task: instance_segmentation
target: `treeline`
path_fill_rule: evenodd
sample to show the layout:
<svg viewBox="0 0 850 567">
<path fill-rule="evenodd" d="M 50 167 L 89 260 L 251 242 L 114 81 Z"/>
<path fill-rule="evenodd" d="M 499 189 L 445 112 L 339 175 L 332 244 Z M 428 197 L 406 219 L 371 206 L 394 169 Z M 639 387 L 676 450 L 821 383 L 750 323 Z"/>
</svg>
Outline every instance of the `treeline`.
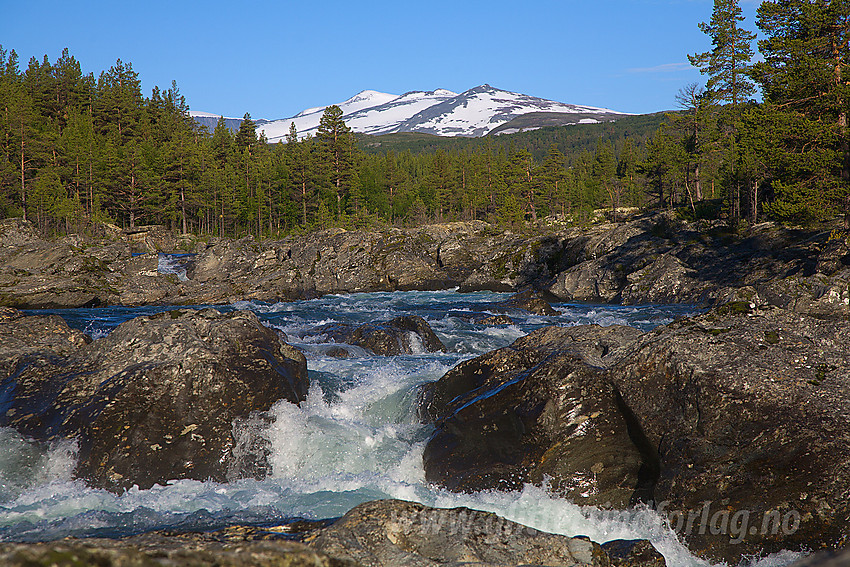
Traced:
<svg viewBox="0 0 850 567">
<path fill-rule="evenodd" d="M 591 219 L 594 210 L 629 206 L 679 208 L 694 216 L 726 216 L 732 221 L 757 222 L 763 218 L 796 223 L 826 222 L 842 212 L 850 225 L 850 140 L 848 136 L 850 3 L 800 0 L 762 1 L 756 21 L 765 38 L 759 45 L 761 60 L 753 65 L 755 34 L 744 29 L 737 0 L 715 0 L 711 21 L 699 25 L 712 41 L 712 49 L 689 57 L 708 77 L 705 86 L 689 85 L 678 92 L 679 111 L 668 114 L 663 125 L 653 130 L 656 117 L 603 125 L 543 129 L 504 136 L 442 141 L 410 137 L 356 139 L 342 120 L 340 108 L 328 107 L 315 137 L 302 137 L 293 128 L 285 142 L 268 145 L 247 113 L 235 134 L 221 120 L 211 133 L 194 123 L 176 83 L 143 97 L 139 79 L 131 65 L 120 61 L 97 77 L 86 75 L 66 49 L 55 63 L 33 58 L 22 71 L 14 51 L 0 50 L 0 215 L 28 217 L 46 231 L 65 232 L 103 221 L 125 227 L 161 223 L 176 231 L 224 235 L 273 235 L 328 226 L 404 225 L 463 219 L 482 219 L 508 226 L 520 226 L 553 214 L 575 223 Z M 763 103 L 753 100 L 757 85 L 763 91 Z"/>
<path fill-rule="evenodd" d="M 700 214 L 700 201 L 708 196 L 722 196 L 723 210 L 730 219 L 756 222 L 764 218 L 795 224 L 828 221 L 843 213 L 845 230 L 850 229 L 850 139 L 847 128 L 847 114 L 850 109 L 850 3 L 821 0 L 763 1 L 757 11 L 757 25 L 765 38 L 757 43 L 762 58 L 755 64 L 752 44 L 757 35 L 741 25 L 744 19 L 737 0 L 715 0 L 711 19 L 699 26 L 712 40 L 711 50 L 688 57 L 708 78 L 704 87 L 692 83 L 680 91 L 677 98 L 682 112 L 672 116 L 647 144 L 645 168 L 649 192 L 657 203 L 690 207 L 695 214 Z M 752 100 L 758 86 L 763 94 L 763 103 Z"/>
<path fill-rule="evenodd" d="M 119 61 L 97 78 L 82 74 L 79 62 L 65 50 L 56 62 L 35 59 L 21 72 L 15 52 L 1 49 L 0 117 L 0 215 L 25 216 L 47 231 L 79 230 L 87 224 L 105 220 L 126 228 L 142 224 L 164 224 L 177 231 L 235 236 L 244 234 L 271 235 L 319 227 L 417 223 L 480 218 L 512 226 L 556 213 L 586 220 L 594 209 L 604 206 L 641 205 L 644 201 L 639 171 L 643 143 L 623 137 L 597 142 L 594 151 L 560 152 L 555 138 L 543 153 L 539 136 L 510 143 L 488 139 L 427 152 L 401 151 L 363 152 L 334 105 L 326 110 L 316 137 L 301 137 L 293 129 L 285 142 L 268 145 L 246 113 L 238 131 L 233 134 L 221 119 L 212 133 L 198 126 L 188 114 L 188 106 L 177 85 L 142 96 L 139 77 L 130 64 Z"/>
</svg>

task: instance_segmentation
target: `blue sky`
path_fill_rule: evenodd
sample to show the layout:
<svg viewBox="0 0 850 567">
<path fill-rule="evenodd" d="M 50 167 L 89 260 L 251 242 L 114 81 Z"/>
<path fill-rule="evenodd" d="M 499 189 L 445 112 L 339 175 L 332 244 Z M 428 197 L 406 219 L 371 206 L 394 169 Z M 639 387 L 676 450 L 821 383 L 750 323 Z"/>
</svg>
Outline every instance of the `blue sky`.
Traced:
<svg viewBox="0 0 850 567">
<path fill-rule="evenodd" d="M 174 79 L 192 109 L 239 117 L 249 111 L 254 118 L 285 118 L 306 108 L 341 102 L 366 88 L 400 95 L 406 91 L 444 88 L 459 92 L 482 84 L 564 102 L 605 107 L 624 112 L 645 113 L 674 108 L 676 92 L 690 82 L 704 83 L 704 77 L 687 64 L 686 54 L 708 50 L 711 41 L 697 27 L 711 16 L 713 0 L 479 1 L 365 1 L 183 1 L 107 2 L 27 0 L 23 2 L 0 1 L 0 45 L 18 51 L 23 69 L 31 56 L 57 58 L 65 46 L 81 62 L 84 72 L 100 73 L 121 58 L 139 72 L 145 96 L 155 86 L 168 87 Z M 746 28 L 753 30 L 757 1 L 743 1 Z"/>
</svg>

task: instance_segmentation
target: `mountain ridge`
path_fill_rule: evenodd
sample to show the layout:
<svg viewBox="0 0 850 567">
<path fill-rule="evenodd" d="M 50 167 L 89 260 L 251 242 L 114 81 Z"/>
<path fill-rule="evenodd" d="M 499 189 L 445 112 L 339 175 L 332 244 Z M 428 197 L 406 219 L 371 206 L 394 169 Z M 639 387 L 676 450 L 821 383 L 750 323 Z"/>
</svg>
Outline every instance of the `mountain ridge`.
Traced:
<svg viewBox="0 0 850 567">
<path fill-rule="evenodd" d="M 535 129 L 552 123 L 551 114 L 563 115 L 560 124 L 572 124 L 610 121 L 629 114 L 604 108 L 564 103 L 495 88 L 486 83 L 460 93 L 440 88 L 430 91 L 408 91 L 400 96 L 367 89 L 336 105 L 343 111 L 342 118 L 354 133 L 377 135 L 391 133 L 412 132 L 454 137 L 480 137 L 494 132 L 509 133 L 503 126 L 520 116 L 537 114 L 550 116 L 538 125 L 532 120 L 525 120 L 524 129 Z M 316 134 L 321 116 L 327 106 L 307 108 L 292 117 L 274 120 L 257 120 L 257 131 L 264 133 L 269 142 L 283 141 L 290 130 L 290 125 L 294 123 L 300 138 Z M 211 113 L 190 113 L 202 124 L 213 120 Z"/>
</svg>

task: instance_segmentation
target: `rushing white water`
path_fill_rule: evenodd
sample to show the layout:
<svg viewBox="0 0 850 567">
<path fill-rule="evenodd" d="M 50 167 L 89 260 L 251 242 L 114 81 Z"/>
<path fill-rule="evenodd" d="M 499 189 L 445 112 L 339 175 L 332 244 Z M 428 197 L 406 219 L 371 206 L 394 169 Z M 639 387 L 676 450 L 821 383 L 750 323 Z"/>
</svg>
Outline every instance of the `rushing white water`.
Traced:
<svg viewBox="0 0 850 567">
<path fill-rule="evenodd" d="M 39 447 L 7 429 L 0 432 L 0 540 L 48 540 L 72 535 L 115 537 L 159 528 L 186 529 L 213 529 L 234 523 L 268 523 L 300 518 L 322 519 L 340 516 L 360 502 L 381 498 L 398 498 L 440 507 L 464 506 L 489 511 L 541 530 L 568 535 L 586 535 L 595 540 L 649 538 L 665 556 L 670 567 L 708 565 L 690 554 L 657 514 L 649 509 L 620 514 L 576 506 L 551 494 L 543 487 L 527 486 L 521 491 L 454 494 L 425 483 L 421 455 L 432 429 L 416 420 L 417 386 L 440 377 L 460 361 L 506 345 L 535 328 L 546 325 L 629 324 L 646 330 L 693 311 L 686 307 L 557 305 L 564 313 L 557 317 L 543 317 L 520 312 L 511 313 L 514 325 L 486 328 L 470 323 L 470 317 L 506 295 L 489 293 L 461 294 L 449 291 L 337 295 L 314 300 L 270 305 L 241 301 L 230 308 L 254 310 L 268 326 L 282 330 L 307 356 L 311 382 L 308 398 L 298 406 L 282 400 L 272 408 L 267 419 L 257 419 L 241 424 L 240 437 L 261 436 L 270 443 L 272 472 L 269 478 L 222 483 L 181 480 L 147 490 L 132 489 L 119 495 L 86 487 L 83 482 L 72 479 L 75 446 Z M 329 357 L 327 338 L 314 329 L 329 322 L 359 323 L 389 319 L 400 314 L 418 314 L 426 319 L 448 348 L 449 353 L 418 353 L 393 357 L 376 356 L 348 345 L 349 358 Z M 156 309 L 122 309 L 60 311 L 70 324 L 102 337 L 123 320 Z M 760 560 L 759 567 L 774 567 L 789 563 L 797 555 L 783 554 Z"/>
<path fill-rule="evenodd" d="M 158 265 L 157 272 L 164 274 L 173 274 L 182 282 L 188 281 L 186 268 L 187 262 L 193 255 L 187 254 L 168 254 L 160 253 L 158 256 Z"/>
</svg>

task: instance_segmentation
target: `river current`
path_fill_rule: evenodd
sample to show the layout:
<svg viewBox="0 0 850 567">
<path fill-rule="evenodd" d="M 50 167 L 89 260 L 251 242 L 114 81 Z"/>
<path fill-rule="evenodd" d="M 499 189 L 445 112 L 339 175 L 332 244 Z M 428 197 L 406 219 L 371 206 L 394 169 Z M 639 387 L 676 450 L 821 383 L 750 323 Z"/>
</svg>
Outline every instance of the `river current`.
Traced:
<svg viewBox="0 0 850 567">
<path fill-rule="evenodd" d="M 672 567 L 709 564 L 692 556 L 658 514 L 650 510 L 618 513 L 575 505 L 549 493 L 544 487 L 530 486 L 515 492 L 450 493 L 425 482 L 421 456 L 432 428 L 419 423 L 416 416 L 416 387 L 437 379 L 459 362 L 509 344 L 529 332 L 546 325 L 623 324 L 647 330 L 697 311 L 689 306 L 630 306 L 555 304 L 561 315 L 549 318 L 518 311 L 509 313 L 515 324 L 488 328 L 470 323 L 471 316 L 509 295 L 485 292 L 463 294 L 451 291 L 333 295 L 311 300 L 271 304 L 244 301 L 216 308 L 223 310 L 244 309 L 254 311 L 267 326 L 281 330 L 307 357 L 311 385 L 307 401 L 298 406 L 282 400 L 271 409 L 272 418 L 245 423 L 237 434 L 259 435 L 270 441 L 272 473 L 267 479 L 223 483 L 176 480 L 149 490 L 130 489 L 121 495 L 90 488 L 73 477 L 75 450 L 73 441 L 49 447 L 38 446 L 9 429 L 0 429 L 0 541 L 42 541 L 67 537 L 120 537 L 157 529 L 186 530 L 212 530 L 237 523 L 263 525 L 281 523 L 297 518 L 321 519 L 338 517 L 361 502 L 385 498 L 412 500 L 436 507 L 464 506 L 491 512 L 544 531 L 569 535 L 585 535 L 596 541 L 643 538 L 651 540 Z M 347 347 L 352 356 L 342 359 L 325 354 L 334 346 L 312 329 L 324 324 L 386 321 L 403 313 L 423 316 L 447 347 L 448 353 L 419 353 L 390 357 L 376 356 L 356 347 Z M 54 310 L 71 325 L 98 339 L 129 318 L 169 309 L 165 307 Z M 783 553 L 758 560 L 759 567 L 772 567 L 790 563 L 798 554 Z"/>
</svg>

